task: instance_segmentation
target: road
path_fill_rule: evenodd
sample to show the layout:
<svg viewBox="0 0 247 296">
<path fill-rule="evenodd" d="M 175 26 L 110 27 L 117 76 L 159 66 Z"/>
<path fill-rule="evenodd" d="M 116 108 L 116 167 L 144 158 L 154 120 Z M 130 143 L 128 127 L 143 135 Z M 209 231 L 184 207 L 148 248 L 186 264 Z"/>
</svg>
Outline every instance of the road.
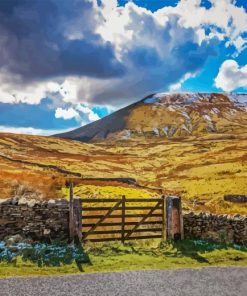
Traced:
<svg viewBox="0 0 247 296">
<path fill-rule="evenodd" d="M 184 296 L 188 295 L 193 296 L 222 296 L 247 296 L 247 268 L 204 268 L 202 269 L 187 269 L 173 270 L 175 269 L 140 271 L 135 271 L 116 273 L 101 273 L 65 276 L 48 277 L 12 278 L 0 280 L 0 295 L 3 296 L 90 296 L 116 296 L 138 296 L 142 295 L 149 296 L 156 296 L 160 295 L 167 296 Z"/>
</svg>

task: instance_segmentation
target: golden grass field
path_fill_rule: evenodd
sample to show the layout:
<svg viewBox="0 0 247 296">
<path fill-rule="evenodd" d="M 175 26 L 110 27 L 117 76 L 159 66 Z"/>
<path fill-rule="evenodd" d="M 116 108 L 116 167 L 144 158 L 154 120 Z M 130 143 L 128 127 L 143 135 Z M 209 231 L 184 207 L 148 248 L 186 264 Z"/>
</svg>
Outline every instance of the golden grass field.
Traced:
<svg viewBox="0 0 247 296">
<path fill-rule="evenodd" d="M 209 211 L 216 213 L 233 213 L 247 214 L 247 206 L 243 204 L 236 204 L 222 201 L 225 194 L 247 194 L 247 132 L 240 135 L 213 134 L 170 139 L 148 139 L 144 142 L 135 140 L 89 144 L 74 141 L 48 137 L 7 134 L 1 133 L 0 138 L 0 198 L 6 198 L 16 195 L 27 195 L 31 198 L 37 198 L 41 199 L 66 197 L 68 193 L 65 187 L 66 181 L 75 181 L 75 195 L 85 197 L 99 196 L 104 197 L 113 197 L 125 195 L 129 197 L 147 197 L 174 194 L 181 195 L 184 210 Z M 135 178 L 139 186 L 125 184 L 118 181 L 96 180 L 86 180 L 86 178 Z"/>
</svg>

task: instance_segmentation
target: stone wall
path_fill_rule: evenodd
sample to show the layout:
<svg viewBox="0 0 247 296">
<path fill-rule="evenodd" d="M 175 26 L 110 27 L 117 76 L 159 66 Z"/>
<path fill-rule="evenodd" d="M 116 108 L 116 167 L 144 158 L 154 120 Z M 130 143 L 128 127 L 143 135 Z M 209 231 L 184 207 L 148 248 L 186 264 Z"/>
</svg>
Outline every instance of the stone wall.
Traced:
<svg viewBox="0 0 247 296">
<path fill-rule="evenodd" d="M 34 240 L 42 240 L 63 239 L 68 238 L 69 226 L 69 203 L 65 200 L 51 200 L 42 202 L 38 202 L 33 200 L 29 201 L 25 199 L 12 199 L 10 200 L 0 200 L 0 240 L 10 236 L 18 234 L 32 238 Z"/>
<path fill-rule="evenodd" d="M 22 199 L 0 200 L 0 240 L 2 240 L 6 237 L 18 234 L 37 240 L 69 239 L 69 203 L 65 200 L 52 200 L 40 202 L 33 200 L 29 201 L 23 198 Z M 197 214 L 192 212 L 183 214 L 184 234 L 184 238 L 202 239 L 206 239 L 217 242 L 233 242 L 239 244 L 247 244 L 247 217 L 239 215 L 232 216 L 226 215 L 218 215 L 206 213 Z"/>
<path fill-rule="evenodd" d="M 235 215 L 236 216 L 224 215 L 217 215 L 213 214 L 205 213 L 196 214 L 191 212 L 183 215 L 184 230 L 184 234 L 185 238 L 206 239 L 217 242 L 222 242 L 242 244 L 247 244 L 247 216 Z"/>
</svg>

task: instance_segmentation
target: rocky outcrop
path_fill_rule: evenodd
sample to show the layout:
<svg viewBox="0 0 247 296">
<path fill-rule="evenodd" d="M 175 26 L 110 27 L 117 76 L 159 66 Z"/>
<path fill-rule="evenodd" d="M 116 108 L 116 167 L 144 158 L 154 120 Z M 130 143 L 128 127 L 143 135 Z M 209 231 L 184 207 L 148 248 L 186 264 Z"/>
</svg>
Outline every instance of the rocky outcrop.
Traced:
<svg viewBox="0 0 247 296">
<path fill-rule="evenodd" d="M 69 206 L 67 200 L 57 200 L 41 201 L 29 200 L 25 198 L 20 199 L 14 198 L 15 199 L 4 200 L 0 200 L 0 241 L 8 236 L 12 236 L 17 234 L 29 237 L 35 240 L 41 240 L 64 239 L 68 238 L 69 212 Z"/>
<path fill-rule="evenodd" d="M 184 228 L 184 232 L 185 238 L 206 239 L 217 242 L 221 242 L 241 244 L 247 244 L 247 217 L 245 216 L 237 215 L 233 216 L 229 215 L 218 215 L 206 213 L 196 214 L 192 212 L 183 215 Z"/>
<path fill-rule="evenodd" d="M 225 201 L 240 203 L 242 203 L 247 202 L 247 195 L 225 195 L 224 198 Z"/>
</svg>

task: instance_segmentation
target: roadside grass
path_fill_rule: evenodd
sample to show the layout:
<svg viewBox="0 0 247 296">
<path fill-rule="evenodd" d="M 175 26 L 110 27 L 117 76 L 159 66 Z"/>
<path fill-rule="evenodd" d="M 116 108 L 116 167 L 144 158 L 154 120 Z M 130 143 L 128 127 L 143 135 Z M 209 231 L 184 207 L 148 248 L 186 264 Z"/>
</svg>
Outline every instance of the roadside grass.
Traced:
<svg viewBox="0 0 247 296">
<path fill-rule="evenodd" d="M 219 266 L 236 266 L 247 267 L 247 247 L 234 245 L 229 245 L 215 244 L 200 240 L 187 240 L 176 242 L 171 242 L 167 241 L 161 243 L 160 240 L 151 240 L 147 241 L 136 241 L 123 244 L 114 242 L 110 243 L 87 243 L 84 247 L 84 251 L 89 257 L 88 263 L 79 264 L 74 260 L 68 263 L 60 262 L 59 266 L 54 266 L 51 264 L 43 264 L 40 268 L 36 262 L 31 260 L 24 260 L 20 256 L 9 262 L 5 261 L 0 262 L 0 277 L 23 276 L 32 276 L 78 274 L 83 273 L 106 272 L 112 272 L 134 270 L 154 269 L 177 268 L 195 268 Z"/>
</svg>

